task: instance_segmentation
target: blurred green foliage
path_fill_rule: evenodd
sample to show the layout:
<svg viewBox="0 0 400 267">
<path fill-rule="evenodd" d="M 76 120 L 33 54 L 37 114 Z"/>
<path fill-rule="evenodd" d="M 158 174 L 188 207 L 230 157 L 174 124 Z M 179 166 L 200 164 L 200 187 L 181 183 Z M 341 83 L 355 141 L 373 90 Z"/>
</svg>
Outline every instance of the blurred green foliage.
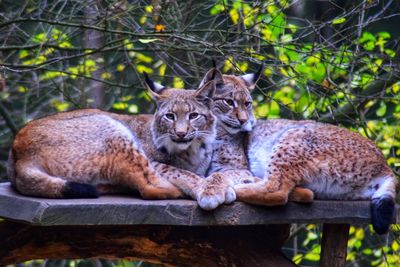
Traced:
<svg viewBox="0 0 400 267">
<path fill-rule="evenodd" d="M 17 1 L 0 1 L 0 42 L 0 114 L 4 120 L 0 120 L 0 177 L 5 178 L 6 158 L 15 130 L 31 120 L 51 113 L 78 108 L 93 107 L 129 114 L 150 113 L 155 107 L 143 89 L 141 73 L 146 72 L 158 81 L 175 88 L 195 88 L 211 64 L 212 57 L 223 72 L 239 74 L 254 71 L 261 61 L 266 63 L 264 75 L 253 94 L 255 114 L 260 118 L 312 119 L 344 126 L 376 141 L 393 170 L 398 174 L 400 165 L 400 96 L 399 39 L 398 18 L 399 2 L 390 0 L 326 1 L 267 0 L 263 1 L 220 0 L 214 1 L 53 1 L 31 0 L 22 5 Z M 348 260 L 349 266 L 399 266 L 399 234 L 395 230 L 386 238 L 376 237 L 370 228 L 351 227 Z M 287 253 L 297 264 L 316 265 L 319 259 L 321 233 L 316 225 L 302 226 L 302 229 L 287 244 Z M 88 261 L 29 262 L 27 266 L 97 266 Z M 104 261 L 102 266 L 146 266 L 138 263 Z"/>
</svg>

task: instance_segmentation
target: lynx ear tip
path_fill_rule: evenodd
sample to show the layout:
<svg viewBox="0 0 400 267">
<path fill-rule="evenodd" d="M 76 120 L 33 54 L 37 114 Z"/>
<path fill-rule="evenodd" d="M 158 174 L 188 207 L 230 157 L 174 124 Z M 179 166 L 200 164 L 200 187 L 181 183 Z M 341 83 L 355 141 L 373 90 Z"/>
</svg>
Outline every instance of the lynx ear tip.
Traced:
<svg viewBox="0 0 400 267">
<path fill-rule="evenodd" d="M 217 68 L 216 65 L 216 61 L 214 57 L 212 60 L 212 64 L 213 68 L 217 69 L 215 68 Z"/>
</svg>

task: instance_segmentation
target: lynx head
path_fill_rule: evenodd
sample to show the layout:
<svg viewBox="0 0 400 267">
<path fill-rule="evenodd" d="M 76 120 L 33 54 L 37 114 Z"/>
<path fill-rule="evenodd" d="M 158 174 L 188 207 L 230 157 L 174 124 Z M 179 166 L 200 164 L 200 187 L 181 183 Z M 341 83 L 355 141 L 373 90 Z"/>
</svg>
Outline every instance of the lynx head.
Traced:
<svg viewBox="0 0 400 267">
<path fill-rule="evenodd" d="M 217 117 L 218 123 L 227 131 L 231 134 L 235 134 L 242 131 L 251 131 L 256 122 L 252 108 L 252 101 L 251 92 L 254 88 L 261 74 L 263 68 L 263 64 L 257 72 L 240 76 L 228 75 L 222 75 L 220 71 L 215 68 L 215 67 L 209 70 L 201 82 L 200 87 L 209 81 L 214 80 L 216 85 L 216 92 L 213 98 L 214 102 L 212 109 L 213 114 Z"/>
<path fill-rule="evenodd" d="M 215 91 L 215 85 L 214 81 L 207 82 L 197 90 L 187 90 L 167 88 L 149 79 L 146 74 L 146 84 L 152 97 L 157 102 L 157 109 L 155 113 L 152 128 L 152 134 L 155 145 L 159 149 L 165 149 L 169 154 L 178 153 L 190 149 L 194 150 L 213 142 L 215 138 L 215 133 L 216 119 L 211 112 L 212 98 Z"/>
</svg>

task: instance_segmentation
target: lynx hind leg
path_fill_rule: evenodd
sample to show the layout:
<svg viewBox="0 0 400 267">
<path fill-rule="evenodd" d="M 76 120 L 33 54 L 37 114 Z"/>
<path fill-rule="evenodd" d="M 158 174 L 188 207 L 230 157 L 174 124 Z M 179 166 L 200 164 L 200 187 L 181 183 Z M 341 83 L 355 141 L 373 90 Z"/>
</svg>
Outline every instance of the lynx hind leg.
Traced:
<svg viewBox="0 0 400 267">
<path fill-rule="evenodd" d="M 285 179 L 280 178 L 280 176 L 271 176 L 268 180 L 264 180 L 260 182 L 248 184 L 241 184 L 235 185 L 235 190 L 238 200 L 241 201 L 252 204 L 268 206 L 273 206 L 284 205 L 288 202 L 289 194 L 295 186 L 292 182 Z"/>
<path fill-rule="evenodd" d="M 98 193 L 95 187 L 89 184 L 68 181 L 48 174 L 38 166 L 31 162 L 16 162 L 16 176 L 13 185 L 22 194 L 31 196 L 51 198 L 98 198 Z"/>
<path fill-rule="evenodd" d="M 289 195 L 289 201 L 303 203 L 312 203 L 314 199 L 314 193 L 310 189 L 299 187 L 295 187 L 291 193 Z"/>
<path fill-rule="evenodd" d="M 236 199 L 236 194 L 233 187 L 233 182 L 222 172 L 217 172 L 210 175 L 210 176 L 203 180 L 203 182 L 199 192 L 198 193 L 198 203 L 201 208 L 205 210 L 212 210 L 216 208 L 222 204 L 228 204 L 233 203 Z"/>
<path fill-rule="evenodd" d="M 138 190 L 141 196 L 145 199 L 173 199 L 182 198 L 184 195 L 182 191 L 171 183 L 166 179 L 158 175 L 152 167 L 148 159 L 142 155 L 140 155 L 135 159 L 136 164 L 129 164 L 124 168 L 121 169 L 121 171 L 126 170 L 123 176 L 122 174 L 123 179 L 122 183 L 126 184 L 130 188 Z"/>
</svg>

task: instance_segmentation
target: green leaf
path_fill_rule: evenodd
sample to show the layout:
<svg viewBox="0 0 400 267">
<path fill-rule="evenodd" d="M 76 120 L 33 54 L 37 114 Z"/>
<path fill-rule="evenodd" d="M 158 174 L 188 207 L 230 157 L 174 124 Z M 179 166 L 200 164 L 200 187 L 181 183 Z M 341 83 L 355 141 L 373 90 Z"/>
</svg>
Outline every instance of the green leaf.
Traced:
<svg viewBox="0 0 400 267">
<path fill-rule="evenodd" d="M 391 38 L 391 37 L 390 33 L 386 32 L 380 32 L 376 35 L 379 37 L 384 38 L 382 39 L 387 39 Z"/>
<path fill-rule="evenodd" d="M 380 106 L 376 111 L 376 115 L 380 117 L 382 117 L 386 114 L 387 108 L 386 103 L 382 101 L 380 102 Z"/>
<path fill-rule="evenodd" d="M 304 258 L 307 260 L 312 261 L 319 261 L 320 259 L 320 255 L 316 253 L 310 252 L 306 254 L 305 254 Z"/>
<path fill-rule="evenodd" d="M 339 18 L 334 19 L 332 22 L 333 25 L 340 24 L 344 23 L 346 20 L 347 19 L 343 17 L 339 17 Z"/>
<path fill-rule="evenodd" d="M 386 49 L 384 50 L 385 54 L 386 54 L 390 57 L 392 58 L 395 57 L 396 54 L 395 51 L 394 51 L 390 49 Z"/>
<path fill-rule="evenodd" d="M 210 14 L 212 15 L 216 15 L 222 12 L 223 10 L 224 12 L 225 7 L 224 9 L 224 5 L 220 4 L 217 4 L 213 6 L 210 10 Z"/>
<path fill-rule="evenodd" d="M 26 50 L 21 50 L 19 54 L 19 59 L 22 59 L 28 56 L 29 56 L 29 52 Z"/>
<path fill-rule="evenodd" d="M 40 33 L 36 35 L 35 35 L 32 40 L 34 41 L 32 42 L 39 43 L 46 42 L 48 40 L 46 34 L 44 33 Z"/>
<path fill-rule="evenodd" d="M 114 103 L 112 106 L 112 108 L 119 110 L 123 110 L 127 108 L 128 108 L 128 104 L 123 102 L 116 102 L 118 103 Z"/>
<path fill-rule="evenodd" d="M 376 39 L 374 35 L 369 32 L 363 32 L 363 33 L 360 39 L 359 40 L 360 43 L 365 43 L 363 42 L 371 41 L 375 42 Z"/>
</svg>

